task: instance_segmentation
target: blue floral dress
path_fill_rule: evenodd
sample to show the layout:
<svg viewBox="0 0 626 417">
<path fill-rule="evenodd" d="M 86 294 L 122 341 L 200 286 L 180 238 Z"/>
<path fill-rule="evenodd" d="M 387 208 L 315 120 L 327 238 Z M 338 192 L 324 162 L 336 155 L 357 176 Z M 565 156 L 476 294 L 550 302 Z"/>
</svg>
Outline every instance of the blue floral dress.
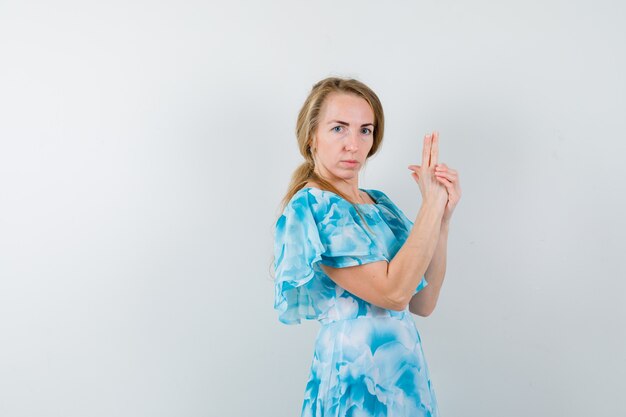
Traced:
<svg viewBox="0 0 626 417">
<path fill-rule="evenodd" d="M 321 269 L 320 263 L 334 267 L 348 267 L 382 260 L 390 261 L 406 240 L 413 224 L 395 204 L 381 191 L 363 188 L 377 203 L 357 205 L 371 230 L 366 228 L 353 206 L 336 193 L 306 186 L 293 196 L 275 225 L 274 265 L 275 269 L 275 309 L 282 324 L 298 324 L 303 319 L 317 319 L 321 324 L 315 344 L 314 354 L 301 413 L 302 417 L 329 417 L 350 416 L 401 417 L 438 416 L 437 403 L 421 344 L 420 336 L 408 308 L 403 311 L 388 310 L 371 304 L 350 293 L 334 283 Z M 414 293 L 428 285 L 423 276 Z"/>
</svg>

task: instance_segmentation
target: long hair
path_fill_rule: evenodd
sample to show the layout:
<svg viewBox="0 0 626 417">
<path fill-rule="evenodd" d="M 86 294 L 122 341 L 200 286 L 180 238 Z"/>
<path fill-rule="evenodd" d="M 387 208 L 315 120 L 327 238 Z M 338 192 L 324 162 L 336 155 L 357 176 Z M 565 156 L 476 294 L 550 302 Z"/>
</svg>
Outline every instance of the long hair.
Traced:
<svg viewBox="0 0 626 417">
<path fill-rule="evenodd" d="M 376 94 L 367 86 L 358 80 L 333 77 L 328 77 L 316 83 L 304 103 L 299 113 L 296 128 L 296 135 L 299 150 L 305 160 L 293 172 L 287 192 L 281 202 L 281 209 L 284 209 L 294 195 L 310 180 L 315 181 L 324 190 L 330 191 L 340 196 L 353 205 L 358 213 L 362 217 L 355 203 L 347 196 L 323 178 L 314 172 L 315 164 L 312 154 L 311 148 L 313 137 L 319 124 L 320 112 L 325 100 L 330 93 L 337 92 L 354 94 L 366 100 L 372 109 L 374 114 L 373 144 L 367 156 L 367 159 L 377 152 L 382 142 L 384 130 L 384 112 L 380 101 Z"/>
</svg>

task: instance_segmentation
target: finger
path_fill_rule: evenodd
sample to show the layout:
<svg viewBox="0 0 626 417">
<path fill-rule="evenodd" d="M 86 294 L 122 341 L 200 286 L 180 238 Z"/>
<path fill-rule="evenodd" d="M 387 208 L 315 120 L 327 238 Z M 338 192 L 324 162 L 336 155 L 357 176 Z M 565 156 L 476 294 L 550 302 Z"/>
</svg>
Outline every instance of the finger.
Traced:
<svg viewBox="0 0 626 417">
<path fill-rule="evenodd" d="M 436 176 L 435 178 L 439 181 L 447 185 L 449 185 L 453 187 L 454 185 L 450 180 L 441 176 Z"/>
<path fill-rule="evenodd" d="M 425 166 L 429 166 L 431 150 L 431 137 L 428 133 L 424 138 L 423 150 L 422 161 L 422 165 Z"/>
<path fill-rule="evenodd" d="M 420 170 L 420 166 L 418 165 L 409 165 L 409 167 L 408 167 L 412 175 L 416 175 L 415 179 L 419 179 Z"/>
<path fill-rule="evenodd" d="M 453 204 L 455 204 L 459 201 L 460 197 L 460 191 L 455 188 L 453 184 L 446 180 L 446 179 L 437 177 L 439 178 L 437 178 L 441 184 L 445 186 L 448 193 L 449 199 Z"/>
<path fill-rule="evenodd" d="M 448 180 L 444 178 L 440 177 L 436 177 L 437 180 L 445 186 L 447 190 L 449 195 L 453 194 L 454 191 L 454 187 L 452 183 Z"/>
<path fill-rule="evenodd" d="M 437 165 L 438 157 L 438 150 L 439 136 L 438 132 L 434 132 L 432 140 L 431 153 L 430 158 L 430 162 L 429 166 L 433 167 Z"/>
<path fill-rule="evenodd" d="M 441 163 L 443 164 L 437 164 L 435 168 L 437 172 L 438 171 L 447 171 L 456 174 L 458 174 L 458 172 L 459 171 L 452 169 L 445 164 Z"/>
<path fill-rule="evenodd" d="M 435 172 L 435 175 L 438 177 L 444 177 L 453 182 L 456 181 L 457 177 L 453 174 L 448 172 L 437 171 L 439 172 Z"/>
</svg>

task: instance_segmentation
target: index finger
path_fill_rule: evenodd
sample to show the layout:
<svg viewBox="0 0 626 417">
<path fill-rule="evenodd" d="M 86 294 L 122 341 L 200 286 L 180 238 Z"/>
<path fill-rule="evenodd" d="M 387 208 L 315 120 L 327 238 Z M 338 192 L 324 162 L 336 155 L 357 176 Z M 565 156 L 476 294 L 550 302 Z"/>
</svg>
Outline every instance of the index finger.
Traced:
<svg viewBox="0 0 626 417">
<path fill-rule="evenodd" d="M 422 166 L 427 167 L 429 166 L 429 161 L 431 153 L 431 136 L 430 134 L 426 134 L 424 138 L 423 149 L 422 162 Z"/>
<path fill-rule="evenodd" d="M 438 139 L 439 135 L 438 132 L 434 132 L 433 137 L 431 151 L 430 166 L 434 167 L 437 163 L 438 159 L 438 151 L 439 153 L 438 146 Z"/>
</svg>

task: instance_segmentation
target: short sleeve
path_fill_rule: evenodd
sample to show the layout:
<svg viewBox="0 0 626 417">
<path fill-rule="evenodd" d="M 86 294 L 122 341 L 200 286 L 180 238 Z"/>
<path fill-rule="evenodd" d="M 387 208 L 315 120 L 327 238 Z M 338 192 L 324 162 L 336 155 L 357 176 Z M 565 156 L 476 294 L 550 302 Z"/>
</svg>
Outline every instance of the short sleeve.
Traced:
<svg viewBox="0 0 626 417">
<path fill-rule="evenodd" d="M 335 284 L 325 276 L 319 264 L 340 267 L 352 266 L 380 260 L 387 260 L 385 255 L 346 209 L 338 204 L 323 200 L 319 197 L 305 191 L 300 191 L 291 200 L 276 223 L 274 249 L 275 289 L 275 300 L 274 307 L 278 312 L 280 321 L 286 324 L 298 324 L 303 319 L 316 319 L 328 308 L 330 299 L 335 295 Z"/>
<path fill-rule="evenodd" d="M 319 222 L 318 227 L 320 231 L 321 240 L 326 250 L 322 255 L 322 264 L 337 268 L 361 265 L 372 262 L 383 260 L 389 262 L 385 249 L 379 246 L 381 240 L 376 238 L 372 231 L 367 228 L 352 206 L 347 204 L 339 204 L 332 207 L 327 216 Z"/>
</svg>

